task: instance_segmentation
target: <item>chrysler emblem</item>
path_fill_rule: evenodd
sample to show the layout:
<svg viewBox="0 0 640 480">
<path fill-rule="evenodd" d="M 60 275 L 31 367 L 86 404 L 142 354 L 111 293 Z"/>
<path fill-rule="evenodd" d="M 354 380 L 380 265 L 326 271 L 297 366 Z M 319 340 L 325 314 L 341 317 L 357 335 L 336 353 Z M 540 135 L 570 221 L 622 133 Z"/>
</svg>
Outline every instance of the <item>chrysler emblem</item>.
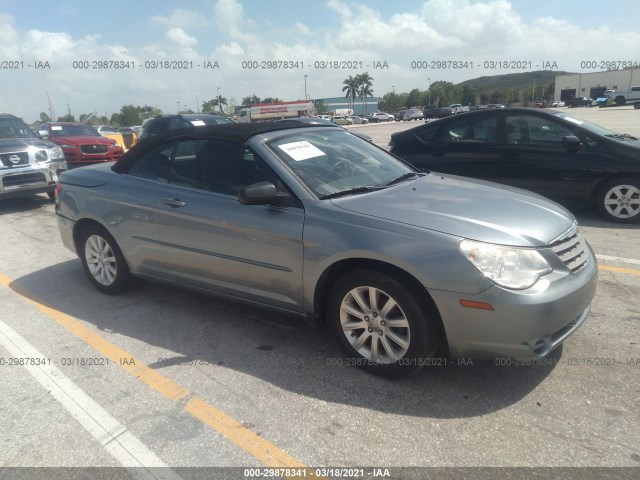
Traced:
<svg viewBox="0 0 640 480">
<path fill-rule="evenodd" d="M 11 155 L 9 158 L 10 161 L 14 164 L 18 164 L 20 161 L 20 157 L 17 155 Z"/>
</svg>

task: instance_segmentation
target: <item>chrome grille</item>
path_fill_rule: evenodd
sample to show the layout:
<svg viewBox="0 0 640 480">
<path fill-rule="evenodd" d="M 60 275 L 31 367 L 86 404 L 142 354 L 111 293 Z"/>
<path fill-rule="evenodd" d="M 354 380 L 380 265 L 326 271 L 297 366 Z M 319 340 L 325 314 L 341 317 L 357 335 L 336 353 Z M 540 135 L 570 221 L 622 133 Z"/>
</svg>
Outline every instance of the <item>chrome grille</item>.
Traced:
<svg viewBox="0 0 640 480">
<path fill-rule="evenodd" d="M 38 183 L 42 183 L 46 185 L 47 181 L 45 175 L 39 172 L 34 173 L 16 174 L 11 175 L 7 175 L 2 178 L 2 183 L 5 188 L 17 187 L 23 185 L 33 184 Z"/>
<path fill-rule="evenodd" d="M 28 152 L 17 152 L 15 153 L 6 153 L 0 154 L 0 160 L 6 167 L 10 167 L 22 165 L 25 165 L 29 163 L 29 157 Z"/>
<path fill-rule="evenodd" d="M 551 248 L 572 272 L 577 272 L 587 265 L 589 257 L 586 243 L 581 233 L 577 230 L 568 236 L 551 244 Z"/>
</svg>

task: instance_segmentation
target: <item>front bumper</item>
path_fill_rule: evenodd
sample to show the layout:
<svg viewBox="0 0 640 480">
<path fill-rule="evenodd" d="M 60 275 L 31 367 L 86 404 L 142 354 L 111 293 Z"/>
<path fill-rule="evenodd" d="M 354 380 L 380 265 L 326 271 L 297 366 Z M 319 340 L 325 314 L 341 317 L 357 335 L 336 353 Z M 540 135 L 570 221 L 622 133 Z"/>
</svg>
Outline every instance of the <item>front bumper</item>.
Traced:
<svg viewBox="0 0 640 480">
<path fill-rule="evenodd" d="M 551 282 L 544 288 L 521 291 L 504 289 L 494 285 L 484 292 L 474 295 L 438 291 L 430 292 L 441 314 L 451 356 L 458 357 L 496 358 L 501 357 L 526 358 L 541 358 L 546 356 L 576 330 L 588 316 L 597 286 L 597 265 L 591 252 L 591 260 L 585 268 L 576 274 L 570 274 L 560 280 Z M 465 307 L 460 304 L 461 299 L 487 303 L 493 306 L 495 310 L 483 310 Z"/>
<path fill-rule="evenodd" d="M 67 170 L 67 163 L 63 160 L 57 160 L 55 161 L 45 162 L 7 168 L 0 168 L 0 198 L 8 198 L 35 194 L 54 191 L 58 178 L 58 174 L 63 171 Z"/>
</svg>

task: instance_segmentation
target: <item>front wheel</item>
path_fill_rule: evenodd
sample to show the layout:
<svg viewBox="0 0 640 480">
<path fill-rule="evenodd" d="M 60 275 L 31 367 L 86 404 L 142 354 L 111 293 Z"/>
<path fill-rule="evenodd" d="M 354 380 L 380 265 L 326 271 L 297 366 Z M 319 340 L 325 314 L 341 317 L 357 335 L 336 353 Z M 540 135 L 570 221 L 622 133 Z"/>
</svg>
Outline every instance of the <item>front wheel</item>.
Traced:
<svg viewBox="0 0 640 480">
<path fill-rule="evenodd" d="M 108 294 L 117 294 L 128 288 L 131 283 L 131 275 L 127 264 L 117 244 L 111 235 L 103 227 L 92 225 L 84 229 L 80 237 L 79 250 L 83 268 L 93 285 L 99 290 Z"/>
<path fill-rule="evenodd" d="M 328 305 L 328 319 L 341 346 L 349 358 L 349 362 L 375 374 L 391 378 L 402 377 L 418 370 L 434 357 L 438 349 L 439 342 L 437 313 L 426 302 L 418 300 L 426 293 L 413 295 L 413 291 L 393 277 L 370 269 L 359 269 L 346 274 L 337 281 L 329 296 Z"/>
<path fill-rule="evenodd" d="M 640 223 L 640 181 L 631 179 L 616 179 L 605 184 L 601 190 L 598 199 L 598 206 L 602 214 L 609 220 L 618 223 Z"/>
</svg>

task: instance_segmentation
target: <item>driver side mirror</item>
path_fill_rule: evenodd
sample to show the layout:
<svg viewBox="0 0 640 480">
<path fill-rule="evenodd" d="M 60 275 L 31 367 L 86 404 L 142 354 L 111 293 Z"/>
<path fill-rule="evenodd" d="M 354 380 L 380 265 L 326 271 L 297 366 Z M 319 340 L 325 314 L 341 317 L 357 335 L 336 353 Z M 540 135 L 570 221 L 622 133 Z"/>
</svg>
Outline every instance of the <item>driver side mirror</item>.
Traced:
<svg viewBox="0 0 640 480">
<path fill-rule="evenodd" d="M 38 137 L 45 139 L 49 138 L 49 134 L 48 130 L 44 129 L 45 130 L 36 130 L 36 133 Z"/>
<path fill-rule="evenodd" d="M 287 192 L 278 192 L 277 188 L 273 183 L 264 181 L 248 185 L 241 189 L 238 194 L 238 200 L 241 205 L 282 205 L 286 204 L 290 201 L 291 197 Z"/>
<path fill-rule="evenodd" d="M 577 136 L 572 135 L 570 136 L 564 136 L 562 142 L 563 140 L 563 145 L 569 150 L 576 150 L 580 148 L 582 144 L 580 140 Z"/>
</svg>

